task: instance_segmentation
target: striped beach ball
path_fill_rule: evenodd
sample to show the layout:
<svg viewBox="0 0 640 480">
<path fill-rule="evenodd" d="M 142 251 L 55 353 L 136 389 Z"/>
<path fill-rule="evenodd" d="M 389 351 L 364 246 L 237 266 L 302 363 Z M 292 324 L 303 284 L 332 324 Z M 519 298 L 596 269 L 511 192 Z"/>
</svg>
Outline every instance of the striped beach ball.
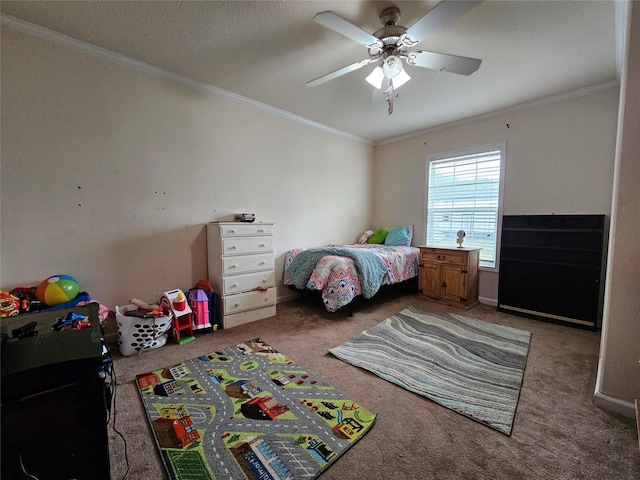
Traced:
<svg viewBox="0 0 640 480">
<path fill-rule="evenodd" d="M 51 306 L 55 306 L 75 299 L 78 294 L 80 289 L 79 284 L 76 279 L 71 276 L 62 274 L 49 277 L 41 282 L 36 289 L 36 295 L 38 299 L 46 305 Z"/>
</svg>

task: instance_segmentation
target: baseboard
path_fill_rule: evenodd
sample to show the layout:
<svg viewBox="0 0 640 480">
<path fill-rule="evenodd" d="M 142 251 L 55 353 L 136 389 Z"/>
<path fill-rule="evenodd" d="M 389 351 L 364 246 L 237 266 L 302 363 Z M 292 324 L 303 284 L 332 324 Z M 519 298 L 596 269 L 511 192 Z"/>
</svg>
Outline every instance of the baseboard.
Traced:
<svg viewBox="0 0 640 480">
<path fill-rule="evenodd" d="M 634 403 L 611 397 L 599 392 L 594 392 L 594 404 L 598 407 L 604 409 L 631 419 L 635 419 L 636 417 L 635 407 Z"/>
<path fill-rule="evenodd" d="M 480 303 L 492 306 L 497 307 L 497 299 L 495 299 L 484 297 L 479 297 L 478 299 Z"/>
<path fill-rule="evenodd" d="M 640 448 L 640 399 L 636 399 L 636 428 L 638 431 L 638 448 Z"/>
</svg>

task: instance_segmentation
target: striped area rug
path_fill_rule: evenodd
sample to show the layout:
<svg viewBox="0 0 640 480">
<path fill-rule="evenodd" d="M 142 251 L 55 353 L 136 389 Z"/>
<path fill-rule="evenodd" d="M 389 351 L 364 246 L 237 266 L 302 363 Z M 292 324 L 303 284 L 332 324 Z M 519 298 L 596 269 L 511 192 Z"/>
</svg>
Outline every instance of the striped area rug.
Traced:
<svg viewBox="0 0 640 480">
<path fill-rule="evenodd" d="M 510 436 L 517 405 L 529 348 L 531 333 L 513 328 L 494 324 L 472 318 L 450 313 L 436 313 L 424 311 L 414 307 L 408 307 L 345 343 L 329 350 L 336 357 L 355 366 L 368 370 L 381 377 Z"/>
</svg>

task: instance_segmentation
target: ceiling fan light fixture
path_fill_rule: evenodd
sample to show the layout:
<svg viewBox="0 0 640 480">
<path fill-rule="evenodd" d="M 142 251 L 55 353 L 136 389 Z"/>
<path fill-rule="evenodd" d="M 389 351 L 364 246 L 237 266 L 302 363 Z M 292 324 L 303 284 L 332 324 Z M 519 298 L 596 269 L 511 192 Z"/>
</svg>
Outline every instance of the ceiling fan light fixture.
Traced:
<svg viewBox="0 0 640 480">
<path fill-rule="evenodd" d="M 382 84 L 385 77 L 383 70 L 380 66 L 378 66 L 364 79 L 371 85 L 375 88 L 379 90 L 382 88 Z"/>
<path fill-rule="evenodd" d="M 411 78 L 404 69 L 402 69 L 399 74 L 392 78 L 391 81 L 394 88 L 395 89 L 396 89 L 403 85 L 411 79 Z"/>
<path fill-rule="evenodd" d="M 401 58 L 395 55 L 391 55 L 384 59 L 382 67 L 383 72 L 385 77 L 391 79 L 397 76 L 403 69 L 403 64 Z"/>
</svg>

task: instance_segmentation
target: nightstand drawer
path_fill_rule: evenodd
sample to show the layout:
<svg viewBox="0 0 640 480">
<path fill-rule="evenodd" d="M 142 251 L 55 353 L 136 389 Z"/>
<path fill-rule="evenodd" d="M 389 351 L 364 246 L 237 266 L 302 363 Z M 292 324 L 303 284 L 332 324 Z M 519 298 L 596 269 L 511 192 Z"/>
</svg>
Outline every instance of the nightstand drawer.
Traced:
<svg viewBox="0 0 640 480">
<path fill-rule="evenodd" d="M 273 232 L 273 225 L 269 224 L 256 224 L 238 223 L 236 224 L 225 224 L 219 225 L 221 237 L 254 236 L 259 235 L 267 235 L 271 236 Z"/>
<path fill-rule="evenodd" d="M 222 255 L 239 255 L 252 253 L 271 252 L 273 251 L 273 239 L 269 236 L 262 236 L 258 237 L 240 237 L 222 238 Z"/>
<path fill-rule="evenodd" d="M 226 296 L 223 300 L 224 315 L 235 313 L 265 306 L 274 305 L 276 300 L 276 290 L 274 286 L 266 291 L 255 291 Z"/>
<path fill-rule="evenodd" d="M 269 270 L 274 270 L 274 259 L 272 253 L 265 253 L 267 254 L 255 255 L 243 255 L 222 257 L 222 275 L 232 275 L 256 271 Z"/>
<path fill-rule="evenodd" d="M 465 252 L 445 251 L 436 249 L 432 250 L 428 250 L 422 249 L 421 254 L 421 259 L 425 261 L 439 262 L 441 263 L 457 265 L 465 265 L 467 261 L 468 254 Z"/>
<path fill-rule="evenodd" d="M 223 277 L 223 295 L 235 294 L 236 293 L 250 291 L 260 287 L 264 288 L 275 287 L 275 275 L 273 270 L 270 271 L 260 272 L 247 274 L 227 276 Z"/>
</svg>

